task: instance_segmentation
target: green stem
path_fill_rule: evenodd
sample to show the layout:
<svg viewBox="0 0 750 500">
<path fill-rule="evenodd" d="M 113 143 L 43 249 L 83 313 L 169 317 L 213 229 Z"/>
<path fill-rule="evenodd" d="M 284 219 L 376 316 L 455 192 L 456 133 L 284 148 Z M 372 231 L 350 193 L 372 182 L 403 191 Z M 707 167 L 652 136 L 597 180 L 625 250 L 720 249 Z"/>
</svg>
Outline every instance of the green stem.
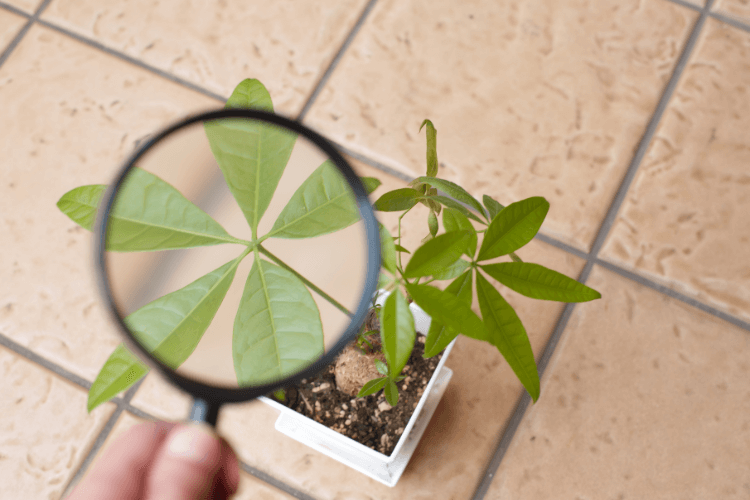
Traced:
<svg viewBox="0 0 750 500">
<path fill-rule="evenodd" d="M 398 235 L 399 245 L 403 246 L 401 242 L 401 222 L 402 218 L 414 207 L 412 207 L 408 209 L 400 216 L 399 215 L 398 224 Z M 403 252 L 398 252 L 398 258 L 399 268 L 403 269 L 401 256 Z"/>
<path fill-rule="evenodd" d="M 260 251 L 262 253 L 268 257 L 277 264 L 288 271 L 292 273 L 304 283 L 304 284 L 345 314 L 351 317 L 353 315 L 349 310 L 319 288 L 285 263 L 266 249 L 260 245 L 256 246 Z"/>
</svg>

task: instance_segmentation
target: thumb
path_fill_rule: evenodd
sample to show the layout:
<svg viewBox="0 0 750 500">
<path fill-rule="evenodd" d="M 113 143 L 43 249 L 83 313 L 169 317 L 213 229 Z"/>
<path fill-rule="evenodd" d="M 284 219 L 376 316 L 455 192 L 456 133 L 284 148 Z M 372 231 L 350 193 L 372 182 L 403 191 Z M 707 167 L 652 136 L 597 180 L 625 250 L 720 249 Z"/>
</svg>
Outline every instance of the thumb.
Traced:
<svg viewBox="0 0 750 500">
<path fill-rule="evenodd" d="M 216 490 L 229 494 L 236 492 L 240 471 L 222 471 L 227 465 L 227 453 L 234 455 L 210 427 L 204 424 L 184 424 L 173 427 L 154 460 L 147 481 L 145 499 L 164 500 L 200 500 L 213 497 Z M 237 460 L 230 461 L 230 466 L 238 467 Z"/>
</svg>

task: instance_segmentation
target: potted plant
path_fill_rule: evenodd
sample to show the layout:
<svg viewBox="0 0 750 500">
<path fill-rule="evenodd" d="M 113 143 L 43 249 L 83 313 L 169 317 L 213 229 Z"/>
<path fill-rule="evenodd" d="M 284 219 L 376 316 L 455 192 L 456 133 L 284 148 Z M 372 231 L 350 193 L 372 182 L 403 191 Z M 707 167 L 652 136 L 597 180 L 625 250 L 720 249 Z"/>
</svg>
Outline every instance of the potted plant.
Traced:
<svg viewBox="0 0 750 500">
<path fill-rule="evenodd" d="M 356 341 L 346 348 L 329 369 L 311 379 L 262 399 L 282 411 L 276 428 L 392 487 L 397 483 L 452 374 L 443 364 L 458 334 L 484 341 L 500 351 L 535 402 L 540 392 L 538 373 L 528 336 L 518 316 L 487 276 L 525 296 L 545 300 L 580 302 L 599 298 L 601 294 L 574 280 L 540 265 L 522 262 L 514 253 L 533 239 L 550 208 L 544 197 L 530 197 L 505 207 L 486 194 L 482 204 L 460 186 L 437 177 L 436 127 L 425 119 L 427 142 L 427 172 L 406 187 L 381 194 L 372 206 L 380 212 L 400 212 L 396 237 L 380 224 L 382 268 L 379 293 Z M 294 293 L 317 309 L 309 291 L 321 291 L 259 245 L 222 235 L 218 242 L 246 243 L 248 247 L 240 256 L 181 289 L 154 300 L 124 318 L 134 332 L 153 330 L 162 302 L 189 296 L 195 303 L 188 311 L 201 310 L 202 332 L 207 328 L 231 283 L 239 262 L 251 252 L 256 256 L 244 292 L 255 282 L 264 284 L 270 272 L 286 284 L 272 293 Z M 105 363 L 89 391 L 88 411 L 135 384 L 149 369 L 120 344 Z M 81 226 L 91 231 L 97 207 L 106 185 L 81 186 L 64 194 L 57 204 L 60 210 Z M 429 208 L 426 237 L 418 249 L 402 247 L 401 221 L 419 202 Z M 270 95 L 258 80 L 243 80 L 227 102 L 227 107 L 257 107 L 273 111 Z M 134 176 L 153 194 L 172 190 L 181 205 L 203 228 L 217 223 L 155 175 L 135 169 Z M 224 139 L 221 129 L 206 128 L 207 137 L 225 177 L 243 172 L 248 167 L 217 155 Z M 160 250 L 164 235 L 150 233 L 131 248 L 132 240 L 110 250 Z M 326 231 L 336 231 L 354 222 L 341 220 L 341 211 L 325 214 Z M 326 176 L 325 163 L 302 184 L 309 190 L 323 189 L 320 180 Z M 159 335 L 177 339 L 186 334 L 181 321 L 168 328 L 161 322 Z M 180 366 L 193 351 L 182 347 L 178 353 L 166 353 L 174 367 Z M 248 205 L 247 193 L 229 187 L 241 208 Z M 376 178 L 361 178 L 370 194 L 381 184 Z M 205 245 L 215 234 L 199 240 L 191 239 L 178 248 Z M 138 218 L 166 217 L 164 210 L 143 211 Z M 254 377 L 235 362 L 238 382 Z M 257 218 L 248 218 L 255 240 L 261 211 Z M 113 217 L 127 202 L 127 194 L 113 206 Z M 476 288 L 481 318 L 471 307 Z M 287 201 L 287 208 L 300 203 L 297 192 Z M 487 263 L 500 256 L 509 256 L 511 262 Z M 319 349 L 309 349 L 310 361 L 320 355 Z M 193 332 L 191 340 L 193 350 L 200 337 Z M 244 335 L 235 322 L 234 338 Z M 142 191 L 138 194 L 147 206 L 150 199 Z M 314 314 L 303 321 L 321 322 Z M 269 314 L 284 313 L 268 305 Z M 261 161 L 254 169 L 270 168 Z M 316 237 L 313 231 L 297 237 Z M 248 305 L 241 301 L 239 314 Z M 269 202 L 273 192 L 263 194 Z M 203 295 L 194 290 L 210 290 Z"/>
</svg>

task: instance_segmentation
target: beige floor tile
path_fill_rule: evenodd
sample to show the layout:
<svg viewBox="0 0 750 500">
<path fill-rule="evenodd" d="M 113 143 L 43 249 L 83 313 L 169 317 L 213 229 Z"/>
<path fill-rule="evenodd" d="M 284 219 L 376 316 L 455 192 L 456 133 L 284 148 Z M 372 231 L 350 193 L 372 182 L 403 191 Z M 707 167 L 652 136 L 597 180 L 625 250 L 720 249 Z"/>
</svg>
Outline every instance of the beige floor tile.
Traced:
<svg viewBox="0 0 750 500">
<path fill-rule="evenodd" d="M 22 10 L 32 15 L 41 4 L 43 0 L 5 0 L 5 3 L 9 4 Z"/>
<path fill-rule="evenodd" d="M 750 206 L 750 101 L 748 97 L 750 73 L 750 34 L 713 20 L 708 20 L 703 37 L 685 72 L 627 197 L 602 253 L 604 258 L 624 265 L 737 316 L 750 319 L 750 263 L 747 258 L 750 238 L 750 220 L 746 215 Z"/>
<path fill-rule="evenodd" d="M 225 407 L 222 411 L 219 424 L 221 431 L 233 444 L 246 462 L 317 498 L 336 498 L 359 499 L 370 498 L 459 499 L 468 498 L 477 486 L 502 429 L 520 395 L 521 387 L 515 376 L 497 351 L 478 341 L 462 337 L 456 344 L 446 364 L 455 372 L 453 378 L 415 454 L 396 488 L 388 488 L 273 430 L 277 412 L 259 402 Z M 562 304 L 534 300 L 505 293 L 518 312 L 529 332 L 535 353 L 540 354 L 562 309 Z M 534 242 L 525 250 L 524 257 L 576 276 L 584 262 L 542 243 Z"/>
<path fill-rule="evenodd" d="M 729 17 L 736 19 L 750 26 L 750 2 L 747 0 L 716 0 L 713 6 L 712 10 L 728 16 Z"/>
<path fill-rule="evenodd" d="M 365 0 L 326 1 L 310 0 L 304 2 L 282 1 L 204 2 L 187 6 L 177 0 L 157 2 L 143 0 L 105 5 L 98 1 L 56 0 L 44 13 L 43 18 L 98 41 L 110 47 L 227 97 L 237 83 L 246 78 L 259 78 L 269 89 L 277 111 L 289 114 L 298 113 L 364 8 Z"/>
<path fill-rule="evenodd" d="M 0 185 L 0 231 L 3 236 L 0 258 L 5 264 L 0 268 L 0 329 L 12 339 L 91 381 L 120 340 L 104 312 L 94 280 L 90 234 L 79 228 L 56 208 L 56 202 L 66 191 L 81 185 L 109 182 L 137 139 L 190 112 L 216 106 L 215 102 L 44 28 L 33 27 L 0 70 L 0 108 L 10 124 L 0 132 L 0 148 L 3 152 L 3 179 Z"/>
<path fill-rule="evenodd" d="M 114 405 L 109 403 L 98 408 L 89 415 L 86 411 L 86 391 L 0 346 L 0 379 L 3 383 L 0 400 L 0 457 L 0 498 L 15 499 L 57 499 L 83 460 L 98 434 L 114 410 Z"/>
<path fill-rule="evenodd" d="M 10 12 L 2 10 L 0 10 L 0 54 L 5 50 L 8 45 L 18 33 L 22 27 L 26 24 L 27 19 Z"/>
<path fill-rule="evenodd" d="M 595 268 L 588 283 L 601 291 L 604 299 L 587 307 L 577 307 L 545 376 L 547 398 L 528 411 L 490 489 L 487 499 L 610 498 L 740 499 L 750 496 L 750 471 L 746 464 L 750 444 L 750 335 L 746 332 L 600 268 Z"/>
<path fill-rule="evenodd" d="M 443 165 L 439 176 L 458 182 L 475 195 L 490 194 L 505 204 L 534 195 L 544 195 L 553 205 L 543 230 L 583 249 L 590 246 L 698 13 L 664 0 L 583 2 L 576 0 L 535 0 L 528 2 L 465 2 L 413 0 L 391 0 L 379 2 L 305 120 L 347 147 L 418 176 L 425 170 L 424 132 L 417 133 L 422 119 L 431 118 L 438 131 L 438 156 Z"/>
</svg>

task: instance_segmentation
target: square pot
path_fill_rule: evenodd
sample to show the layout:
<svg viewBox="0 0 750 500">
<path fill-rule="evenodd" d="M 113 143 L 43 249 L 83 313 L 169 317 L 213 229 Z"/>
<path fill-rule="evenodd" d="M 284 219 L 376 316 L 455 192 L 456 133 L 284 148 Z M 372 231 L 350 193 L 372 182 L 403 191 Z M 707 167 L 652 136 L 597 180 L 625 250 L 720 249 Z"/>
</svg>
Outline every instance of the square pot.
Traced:
<svg viewBox="0 0 750 500">
<path fill-rule="evenodd" d="M 277 409 L 281 413 L 275 424 L 277 430 L 292 438 L 390 487 L 395 487 L 417 446 L 445 390 L 452 375 L 452 371 L 444 365 L 449 354 L 455 343 L 455 338 L 444 351 L 440 360 L 394 450 L 390 456 L 380 453 L 303 415 L 271 399 L 264 397 L 258 399 Z M 415 322 L 415 329 L 419 332 L 429 332 L 431 318 L 413 302 L 410 306 Z"/>
</svg>

